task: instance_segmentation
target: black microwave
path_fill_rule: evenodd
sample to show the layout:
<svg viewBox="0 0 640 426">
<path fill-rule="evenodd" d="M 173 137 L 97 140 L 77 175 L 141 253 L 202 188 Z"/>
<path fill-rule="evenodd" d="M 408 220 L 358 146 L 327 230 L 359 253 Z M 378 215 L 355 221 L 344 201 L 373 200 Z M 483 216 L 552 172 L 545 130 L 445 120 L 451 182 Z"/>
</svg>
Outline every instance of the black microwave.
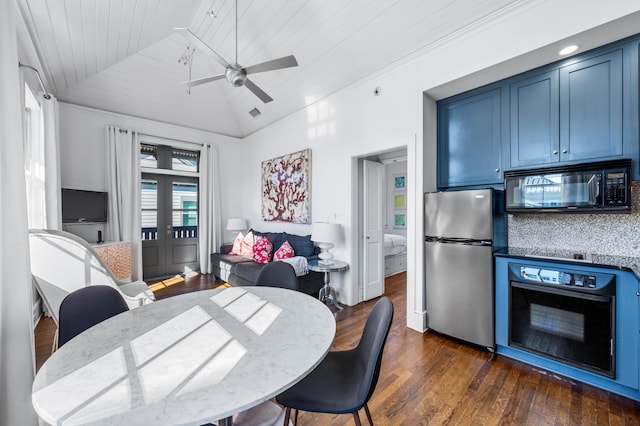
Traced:
<svg viewBox="0 0 640 426">
<path fill-rule="evenodd" d="M 631 213 L 631 159 L 611 161 L 522 170 L 504 171 L 505 210 L 512 213 L 533 212 L 599 213 Z"/>
</svg>

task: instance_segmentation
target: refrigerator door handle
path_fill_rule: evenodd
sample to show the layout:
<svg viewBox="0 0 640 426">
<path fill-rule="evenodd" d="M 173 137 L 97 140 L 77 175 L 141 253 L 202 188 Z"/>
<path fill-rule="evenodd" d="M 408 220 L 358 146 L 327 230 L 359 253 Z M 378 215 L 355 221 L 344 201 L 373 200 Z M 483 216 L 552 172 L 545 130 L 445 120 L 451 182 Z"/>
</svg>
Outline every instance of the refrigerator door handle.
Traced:
<svg viewBox="0 0 640 426">
<path fill-rule="evenodd" d="M 493 241 L 488 240 L 484 240 L 462 239 L 452 239 L 442 238 L 437 241 L 444 244 L 458 244 L 462 245 L 483 246 L 491 246 Z"/>
</svg>

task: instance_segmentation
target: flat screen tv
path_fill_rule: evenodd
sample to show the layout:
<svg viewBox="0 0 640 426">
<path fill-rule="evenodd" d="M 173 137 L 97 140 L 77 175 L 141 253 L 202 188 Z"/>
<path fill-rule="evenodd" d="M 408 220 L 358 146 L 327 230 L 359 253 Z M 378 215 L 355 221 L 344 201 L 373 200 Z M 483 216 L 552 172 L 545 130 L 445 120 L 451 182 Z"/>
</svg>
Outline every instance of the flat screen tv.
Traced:
<svg viewBox="0 0 640 426">
<path fill-rule="evenodd" d="M 102 223 L 107 222 L 107 202 L 108 192 L 103 192 L 62 188 L 62 223 Z"/>
</svg>

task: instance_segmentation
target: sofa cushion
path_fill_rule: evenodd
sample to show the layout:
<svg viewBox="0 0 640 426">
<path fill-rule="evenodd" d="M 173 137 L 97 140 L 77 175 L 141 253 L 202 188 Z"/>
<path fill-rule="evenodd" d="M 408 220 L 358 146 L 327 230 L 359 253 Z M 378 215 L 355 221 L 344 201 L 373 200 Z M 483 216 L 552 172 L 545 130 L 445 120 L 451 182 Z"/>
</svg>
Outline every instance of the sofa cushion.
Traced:
<svg viewBox="0 0 640 426">
<path fill-rule="evenodd" d="M 253 230 L 252 231 L 255 237 L 256 236 L 261 236 L 265 237 L 270 241 L 273 246 L 274 250 L 282 245 L 283 241 L 284 233 L 280 232 L 267 232 L 265 233 Z"/>
<path fill-rule="evenodd" d="M 259 274 L 261 270 L 265 265 L 265 264 L 254 262 L 252 261 L 250 262 L 239 263 L 234 266 L 233 271 L 234 274 L 243 279 L 252 283 L 255 283 Z"/>
<path fill-rule="evenodd" d="M 253 254 L 252 256 L 253 260 L 259 263 L 266 263 L 270 262 L 272 257 L 273 251 L 273 246 L 269 240 L 265 237 L 258 237 L 253 247 Z"/>
<path fill-rule="evenodd" d="M 301 256 L 308 257 L 314 255 L 314 243 L 310 240 L 311 235 L 302 236 L 290 234 L 284 232 L 284 239 L 289 242 L 294 250 L 296 255 Z"/>
<path fill-rule="evenodd" d="M 288 258 L 292 258 L 295 254 L 294 250 L 291 246 L 288 241 L 285 241 L 276 251 L 273 256 L 273 260 L 276 261 Z"/>
<path fill-rule="evenodd" d="M 234 264 L 250 262 L 253 260 L 251 258 L 229 254 L 224 254 L 214 253 L 211 258 L 213 263 L 219 264 L 220 267 L 228 269 L 232 267 Z"/>
</svg>

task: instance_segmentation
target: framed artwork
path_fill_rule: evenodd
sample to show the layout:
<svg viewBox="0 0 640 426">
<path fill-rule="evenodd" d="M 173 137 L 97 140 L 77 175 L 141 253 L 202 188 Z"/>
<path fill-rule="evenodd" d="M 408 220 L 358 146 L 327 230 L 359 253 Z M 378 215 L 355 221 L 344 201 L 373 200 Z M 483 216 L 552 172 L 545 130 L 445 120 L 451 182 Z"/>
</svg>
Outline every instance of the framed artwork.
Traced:
<svg viewBox="0 0 640 426">
<path fill-rule="evenodd" d="M 394 177 L 394 189 L 405 189 L 406 187 L 406 179 L 405 175 L 397 175 L 395 176 Z"/>
<path fill-rule="evenodd" d="M 406 197 L 403 193 L 402 195 L 394 195 L 394 208 L 405 208 L 406 206 Z"/>
<path fill-rule="evenodd" d="M 310 189 L 311 167 L 311 150 L 307 149 L 261 162 L 262 199 L 262 220 L 267 221 L 275 221 L 307 224 L 311 223 Z"/>
<path fill-rule="evenodd" d="M 406 214 L 404 213 L 397 213 L 395 214 L 394 215 L 394 227 L 397 228 L 406 228 Z"/>
</svg>

